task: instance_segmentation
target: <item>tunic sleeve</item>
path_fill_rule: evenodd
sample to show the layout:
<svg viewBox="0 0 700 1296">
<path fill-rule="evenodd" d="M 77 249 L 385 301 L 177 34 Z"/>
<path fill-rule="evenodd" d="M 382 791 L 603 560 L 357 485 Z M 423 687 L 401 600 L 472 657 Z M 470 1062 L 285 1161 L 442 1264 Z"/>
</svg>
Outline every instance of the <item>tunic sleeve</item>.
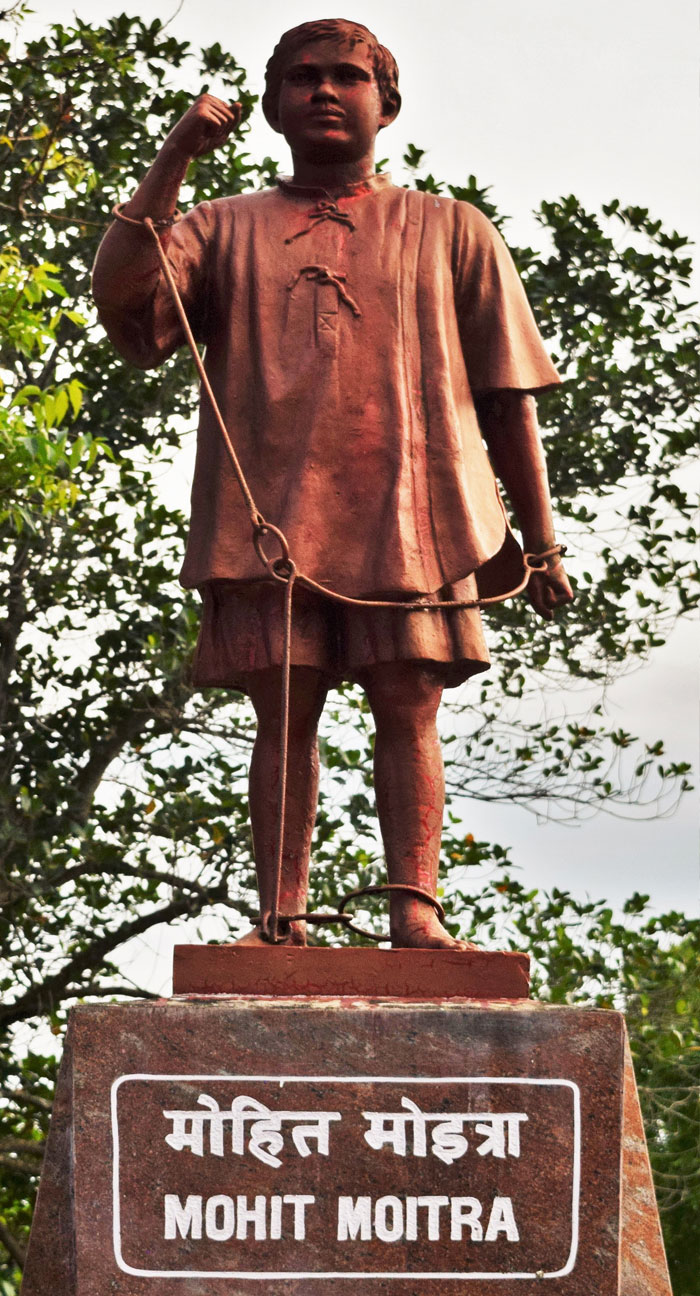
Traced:
<svg viewBox="0 0 700 1296">
<path fill-rule="evenodd" d="M 463 351 L 470 385 L 474 394 L 503 389 L 533 392 L 558 384 L 561 380 L 543 344 L 522 284 L 510 254 L 498 231 L 480 211 L 467 203 L 460 202 L 455 205 L 455 300 Z"/>
<path fill-rule="evenodd" d="M 140 368 L 147 369 L 156 366 L 173 353 L 185 340 L 170 292 L 157 260 L 154 248 L 154 264 L 152 274 L 134 285 L 133 299 L 126 305 L 112 306 L 105 300 L 97 300 L 99 317 L 111 341 L 123 357 Z M 169 262 L 192 329 L 197 341 L 206 343 L 209 299 L 209 270 L 213 255 L 214 218 L 211 203 L 205 202 L 195 208 L 174 225 L 167 242 L 163 240 Z M 144 234 L 137 230 L 133 236 L 143 240 Z M 128 278 L 128 264 L 124 272 Z"/>
</svg>

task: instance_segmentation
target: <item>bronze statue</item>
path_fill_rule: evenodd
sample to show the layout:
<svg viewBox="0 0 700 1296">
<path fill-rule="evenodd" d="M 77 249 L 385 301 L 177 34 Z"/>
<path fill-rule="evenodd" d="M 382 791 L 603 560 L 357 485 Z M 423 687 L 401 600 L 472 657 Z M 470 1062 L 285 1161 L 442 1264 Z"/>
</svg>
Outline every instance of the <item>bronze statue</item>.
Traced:
<svg viewBox="0 0 700 1296">
<path fill-rule="evenodd" d="M 345 678 L 364 687 L 376 724 L 375 787 L 389 881 L 435 896 L 444 801 L 442 761 L 435 721 L 442 691 L 489 667 L 476 599 L 502 596 L 522 582 L 522 553 L 508 525 L 495 481 L 494 469 L 512 502 L 526 552 L 539 556 L 526 588 L 533 607 L 545 619 L 573 597 L 555 541 L 547 476 L 532 393 L 558 383 L 507 249 L 489 220 L 467 203 L 393 186 L 389 176 L 374 173 L 375 138 L 399 112 L 398 72 L 392 55 L 360 24 L 332 19 L 304 24 L 283 35 L 269 62 L 262 110 L 291 148 L 294 174 L 270 189 L 205 203 L 175 222 L 177 196 L 191 159 L 223 145 L 240 120 L 240 107 L 203 94 L 170 132 L 147 175 L 104 238 L 94 269 L 94 292 L 104 326 L 120 353 L 141 368 L 154 367 L 182 344 L 185 334 L 153 242 L 157 231 L 196 339 L 206 346 L 206 372 L 257 508 L 286 537 L 299 580 L 293 603 L 284 848 L 277 899 L 276 859 L 285 596 L 282 584 L 265 577 L 251 540 L 250 519 L 209 399 L 202 398 L 190 533 L 181 581 L 201 592 L 204 607 L 193 682 L 245 690 L 259 721 L 250 772 L 250 810 L 261 904 L 261 925 L 244 940 L 275 939 L 278 916 L 304 913 L 318 782 L 317 726 L 329 687 Z M 394 946 L 466 947 L 446 933 L 433 906 L 420 893 L 391 892 L 391 935 Z M 305 944 L 306 923 L 298 919 L 280 926 L 286 942 Z M 469 604 L 423 611 L 415 604 Z"/>
</svg>

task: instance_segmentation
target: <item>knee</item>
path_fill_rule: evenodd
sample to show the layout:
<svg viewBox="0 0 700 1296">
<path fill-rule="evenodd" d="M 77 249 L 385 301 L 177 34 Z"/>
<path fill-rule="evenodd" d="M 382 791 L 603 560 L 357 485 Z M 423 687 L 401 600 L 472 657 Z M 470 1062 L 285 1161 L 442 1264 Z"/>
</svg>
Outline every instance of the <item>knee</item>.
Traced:
<svg viewBox="0 0 700 1296">
<path fill-rule="evenodd" d="M 425 731 L 434 727 L 444 685 L 438 675 L 428 667 L 418 667 L 409 663 L 390 663 L 387 668 L 375 667 L 362 680 L 378 731 L 388 729 L 409 733 Z"/>
<path fill-rule="evenodd" d="M 315 741 L 316 735 L 328 688 L 325 678 L 321 673 L 311 668 L 296 667 L 291 670 L 288 719 L 289 745 L 307 744 Z M 256 673 L 256 679 L 251 679 L 249 691 L 258 722 L 258 739 L 278 741 L 281 722 L 282 692 L 282 678 L 279 669 Z"/>
</svg>

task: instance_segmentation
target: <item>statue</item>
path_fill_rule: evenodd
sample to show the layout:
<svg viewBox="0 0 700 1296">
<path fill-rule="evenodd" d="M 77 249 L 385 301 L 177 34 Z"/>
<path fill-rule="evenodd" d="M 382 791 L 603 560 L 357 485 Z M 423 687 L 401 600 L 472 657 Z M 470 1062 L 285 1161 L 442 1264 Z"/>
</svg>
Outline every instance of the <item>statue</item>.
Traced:
<svg viewBox="0 0 700 1296">
<path fill-rule="evenodd" d="M 202 395 L 190 532 L 181 579 L 203 598 L 203 616 L 193 671 L 194 684 L 243 690 L 250 696 L 259 722 L 250 771 L 250 811 L 261 905 L 259 927 L 243 940 L 306 943 L 305 902 L 318 781 L 317 726 L 329 687 L 346 678 L 364 688 L 376 723 L 375 787 L 389 882 L 392 945 L 400 947 L 466 948 L 447 933 L 434 906 L 445 788 L 435 719 L 443 690 L 489 667 L 477 601 L 499 598 L 523 586 L 523 556 L 506 519 L 493 472 L 508 493 L 532 567 L 526 593 L 544 619 L 573 597 L 557 547 L 533 393 L 560 381 L 544 349 L 510 255 L 491 222 L 469 204 L 393 186 L 388 175 L 374 173 L 375 138 L 399 113 L 398 71 L 392 55 L 360 24 L 332 19 L 304 24 L 283 35 L 268 64 L 262 111 L 291 147 L 294 173 L 271 189 L 203 203 L 178 220 L 174 211 L 189 161 L 223 145 L 240 120 L 240 107 L 203 94 L 174 126 L 144 179 L 104 238 L 94 268 L 94 294 L 104 326 L 121 355 L 142 368 L 156 366 L 184 342 L 183 326 L 154 244 L 157 233 L 196 340 L 206 346 L 206 374 L 261 518 L 256 543 L 283 533 L 291 556 L 265 575 L 251 539 L 250 518 L 208 396 Z M 286 780 L 280 778 L 281 689 L 285 631 L 285 589 L 269 575 L 300 573 L 292 605 Z M 279 793 L 286 794 L 282 854 L 277 856 Z"/>
</svg>

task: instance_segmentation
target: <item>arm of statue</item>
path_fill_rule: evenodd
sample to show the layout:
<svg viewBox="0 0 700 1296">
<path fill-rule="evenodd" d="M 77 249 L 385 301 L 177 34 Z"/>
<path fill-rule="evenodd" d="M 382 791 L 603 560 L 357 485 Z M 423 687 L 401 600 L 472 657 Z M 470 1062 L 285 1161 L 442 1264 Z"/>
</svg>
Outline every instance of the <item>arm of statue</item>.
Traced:
<svg viewBox="0 0 700 1296">
<path fill-rule="evenodd" d="M 545 458 L 538 427 L 535 401 L 532 396 L 516 391 L 499 391 L 477 398 L 477 411 L 482 432 L 494 469 L 509 497 L 521 532 L 524 550 L 535 555 L 556 544 L 549 486 Z M 556 556 L 549 560 L 547 571 L 533 573 L 526 589 L 532 605 L 543 618 L 551 621 L 554 608 L 573 600 L 573 593 L 561 560 Z"/>
<path fill-rule="evenodd" d="M 222 145 L 241 120 L 240 103 L 228 104 L 205 93 L 195 101 L 167 136 L 152 165 L 131 199 L 122 208 L 123 214 L 137 221 L 149 216 L 155 223 L 169 220 L 175 212 L 179 192 L 191 160 L 207 153 Z M 114 311 L 130 309 L 149 298 L 158 269 L 157 259 L 148 232 L 116 220 L 106 233 L 98 252 L 93 272 L 93 294 L 98 307 Z M 162 244 L 167 245 L 169 233 L 167 229 L 160 235 Z"/>
</svg>

